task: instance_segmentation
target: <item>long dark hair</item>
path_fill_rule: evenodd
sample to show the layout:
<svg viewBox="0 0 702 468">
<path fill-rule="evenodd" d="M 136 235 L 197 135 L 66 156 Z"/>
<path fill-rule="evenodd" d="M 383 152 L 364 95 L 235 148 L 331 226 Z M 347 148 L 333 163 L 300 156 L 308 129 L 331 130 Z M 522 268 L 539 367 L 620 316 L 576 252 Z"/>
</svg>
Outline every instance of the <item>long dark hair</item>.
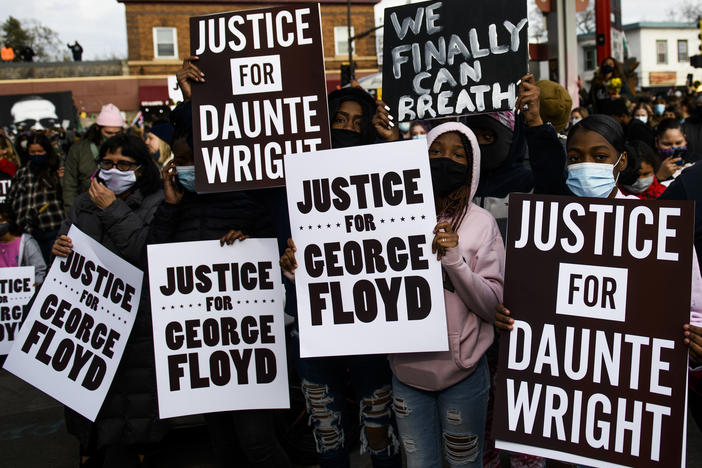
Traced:
<svg viewBox="0 0 702 468">
<path fill-rule="evenodd" d="M 435 197 L 435 204 L 437 215 L 451 218 L 451 225 L 454 232 L 458 230 L 464 218 L 471 200 L 470 201 L 473 170 L 473 153 L 472 146 L 468 138 L 462 132 L 453 132 L 457 133 L 465 149 L 468 169 L 467 170 L 468 174 L 466 183 L 450 194 L 445 197 Z"/>
<path fill-rule="evenodd" d="M 96 123 L 87 129 L 86 133 L 83 137 L 83 139 L 87 140 L 93 143 L 99 147 L 102 142 L 102 135 L 100 131 L 102 127 Z"/>
<path fill-rule="evenodd" d="M 607 115 L 599 114 L 594 114 L 577 123 L 570 131 L 568 135 L 566 146 L 570 144 L 572 138 L 578 131 L 587 130 L 595 132 L 599 134 L 607 140 L 615 149 L 621 153 L 626 152 L 626 142 L 624 132 L 622 127 L 617 120 Z"/>
<path fill-rule="evenodd" d="M 0 204 L 0 217 L 7 221 L 9 225 L 9 231 L 12 235 L 16 236 L 20 236 L 23 232 L 22 227 L 18 225 L 15 211 L 12 208 L 11 204 L 4 202 Z"/>
<path fill-rule="evenodd" d="M 46 135 L 42 133 L 35 132 L 31 134 L 27 142 L 27 153 L 31 145 L 36 144 L 41 146 L 47 154 L 47 163 L 41 166 L 36 167 L 38 171 L 37 176 L 39 181 L 47 183 L 60 194 L 61 192 L 61 187 L 59 178 L 57 172 L 60 163 L 59 158 Z M 30 168 L 34 168 L 36 166 L 30 164 Z"/>
<path fill-rule="evenodd" d="M 133 190 L 138 190 L 145 196 L 153 193 L 159 190 L 161 186 L 160 171 L 155 162 L 149 153 L 148 148 L 142 139 L 134 135 L 121 133 L 107 139 L 101 146 L 99 152 L 99 162 L 103 159 L 107 153 L 114 153 L 119 149 L 123 155 L 133 158 L 136 162 L 142 168 L 142 172 L 133 187 Z"/>
</svg>

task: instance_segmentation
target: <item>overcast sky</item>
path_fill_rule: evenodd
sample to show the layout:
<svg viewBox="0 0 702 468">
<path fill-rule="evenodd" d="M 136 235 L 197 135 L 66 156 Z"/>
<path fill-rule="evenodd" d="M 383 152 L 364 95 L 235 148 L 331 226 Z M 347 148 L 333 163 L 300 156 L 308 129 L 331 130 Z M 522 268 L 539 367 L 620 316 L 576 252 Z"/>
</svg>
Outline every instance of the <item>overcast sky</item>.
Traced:
<svg viewBox="0 0 702 468">
<path fill-rule="evenodd" d="M 84 48 L 84 59 L 106 59 L 114 56 L 127 58 L 127 47 L 124 5 L 116 0 L 2 0 L 3 6 L 0 13 L 3 22 L 9 14 L 20 19 L 33 18 L 55 30 L 64 42 L 72 42 L 77 39 Z M 679 4 L 682 0 L 622 0 L 623 19 L 625 23 L 648 20 L 659 21 L 667 19 L 666 13 L 669 8 Z"/>
</svg>

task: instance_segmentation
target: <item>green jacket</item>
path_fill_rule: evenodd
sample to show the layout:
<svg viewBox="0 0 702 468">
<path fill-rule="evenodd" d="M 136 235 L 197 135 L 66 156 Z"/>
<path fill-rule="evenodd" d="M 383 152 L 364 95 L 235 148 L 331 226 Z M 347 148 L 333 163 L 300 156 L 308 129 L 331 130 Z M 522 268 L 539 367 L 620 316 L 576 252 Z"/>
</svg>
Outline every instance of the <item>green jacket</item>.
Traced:
<svg viewBox="0 0 702 468">
<path fill-rule="evenodd" d="M 63 196 L 64 207 L 67 213 L 75 200 L 81 193 L 88 191 L 90 184 L 90 178 L 97 168 L 98 146 L 88 140 L 83 139 L 72 145 L 65 160 L 65 171 L 63 179 Z"/>
</svg>

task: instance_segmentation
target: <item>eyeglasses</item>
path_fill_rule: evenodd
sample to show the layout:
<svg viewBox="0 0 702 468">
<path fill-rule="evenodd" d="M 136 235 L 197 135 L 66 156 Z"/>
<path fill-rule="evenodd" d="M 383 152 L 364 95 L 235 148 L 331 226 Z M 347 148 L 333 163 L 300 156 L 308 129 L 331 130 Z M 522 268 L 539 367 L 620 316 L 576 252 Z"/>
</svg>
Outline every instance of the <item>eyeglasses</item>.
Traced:
<svg viewBox="0 0 702 468">
<path fill-rule="evenodd" d="M 122 171 L 136 170 L 141 166 L 136 163 L 125 161 L 120 161 L 116 162 L 106 159 L 102 159 L 99 164 L 101 168 L 105 170 L 109 170 L 115 167 L 119 170 Z"/>
</svg>

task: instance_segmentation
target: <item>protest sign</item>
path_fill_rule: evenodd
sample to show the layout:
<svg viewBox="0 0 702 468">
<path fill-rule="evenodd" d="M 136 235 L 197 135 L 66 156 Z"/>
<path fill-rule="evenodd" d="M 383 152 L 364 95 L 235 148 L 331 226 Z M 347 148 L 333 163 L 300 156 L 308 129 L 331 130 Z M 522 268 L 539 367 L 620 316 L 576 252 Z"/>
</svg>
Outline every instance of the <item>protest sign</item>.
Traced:
<svg viewBox="0 0 702 468">
<path fill-rule="evenodd" d="M 301 357 L 435 351 L 446 351 L 448 344 L 441 265 L 431 250 L 436 217 L 426 141 L 410 141 L 322 151 L 309 154 L 285 156 L 288 204 L 293 239 L 297 248 L 296 259 L 299 266 L 295 272 Z"/>
<path fill-rule="evenodd" d="M 56 258 L 17 336 L 15 346 L 9 352 L 4 368 L 94 422 L 109 389 L 123 353 L 136 316 L 140 298 L 143 273 L 73 226 L 68 233 L 73 243 L 73 251 L 65 258 Z"/>
<path fill-rule="evenodd" d="M 193 414 L 235 410 L 289 408 L 289 396 L 283 311 L 283 292 L 276 239 L 247 239 L 230 246 L 220 246 L 219 240 L 153 245 L 148 246 L 149 273 L 159 407 L 160 417 L 165 418 Z"/>
<path fill-rule="evenodd" d="M 589 466 L 682 466 L 685 452 L 687 349 L 683 341 L 683 324 L 689 323 L 694 212 L 693 203 L 510 195 L 504 301 L 515 321 L 512 333 L 502 335 L 495 397 L 493 433 L 498 448 Z"/>
<path fill-rule="evenodd" d="M 4 203 L 9 192 L 11 186 L 12 178 L 8 175 L 4 173 L 0 172 L 0 203 Z"/>
<path fill-rule="evenodd" d="M 29 303 L 34 293 L 35 271 L 33 266 L 27 267 L 0 268 L 0 355 L 7 355 L 13 344 L 21 323 L 25 306 Z"/>
<path fill-rule="evenodd" d="M 514 109 L 517 96 L 517 82 L 526 74 L 528 61 L 527 10 L 525 0 L 491 0 L 485 1 L 444 0 L 437 2 L 423 2 L 386 9 L 383 36 L 383 99 L 399 121 L 407 121 Z"/>
<path fill-rule="evenodd" d="M 191 54 L 199 57 L 197 65 L 205 75 L 205 82 L 192 84 L 192 103 L 193 133 L 197 192 L 213 192 L 279 186 L 284 186 L 283 154 L 306 152 L 330 147 L 330 140 L 319 4 L 304 4 L 215 14 L 190 18 Z"/>
</svg>

